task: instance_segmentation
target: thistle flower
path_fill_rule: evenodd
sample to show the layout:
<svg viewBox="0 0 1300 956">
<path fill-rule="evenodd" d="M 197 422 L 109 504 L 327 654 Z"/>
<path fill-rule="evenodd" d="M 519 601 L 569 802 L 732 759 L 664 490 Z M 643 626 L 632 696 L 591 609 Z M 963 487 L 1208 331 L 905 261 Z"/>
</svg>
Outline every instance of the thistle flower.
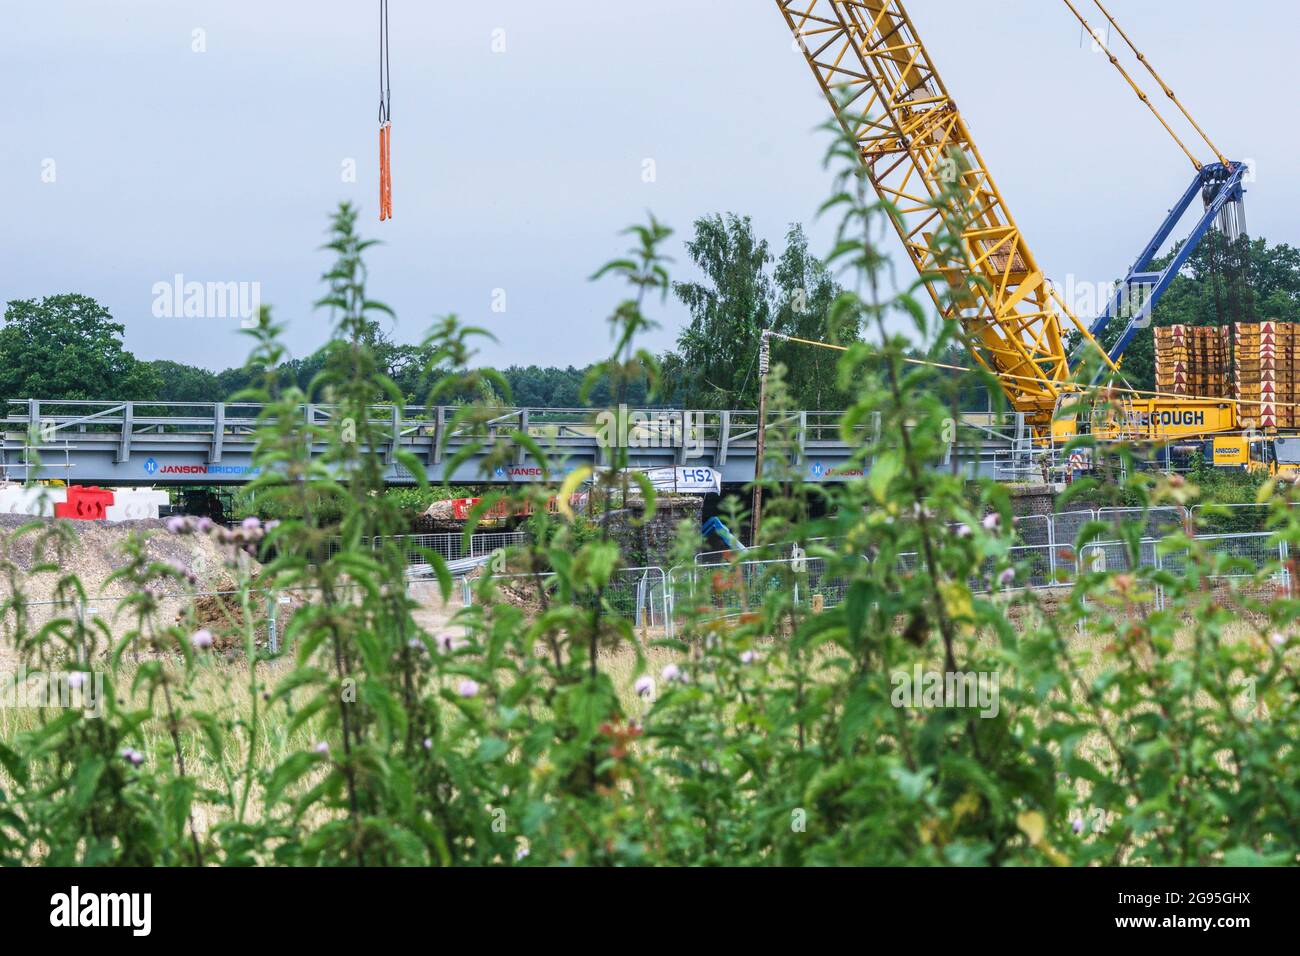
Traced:
<svg viewBox="0 0 1300 956">
<path fill-rule="evenodd" d="M 1072 826 L 1073 831 L 1076 835 L 1082 833 L 1084 829 L 1084 821 L 1080 818 L 1073 819 Z"/>
<path fill-rule="evenodd" d="M 960 539 L 969 539 L 972 535 L 972 530 L 967 524 L 960 524 L 955 530 L 955 535 Z"/>
<path fill-rule="evenodd" d="M 261 530 L 262 524 L 260 518 L 253 516 L 249 516 L 242 521 L 241 525 L 242 529 L 247 532 L 255 532 Z"/>
<path fill-rule="evenodd" d="M 998 579 L 999 583 L 1002 588 L 1007 588 L 1013 585 L 1016 579 L 1016 571 L 1012 568 L 1005 568 L 1000 574 Z"/>
<path fill-rule="evenodd" d="M 480 689 L 479 684 L 471 679 L 465 679 L 460 682 L 457 691 L 460 697 L 468 699 L 476 697 Z"/>
<path fill-rule="evenodd" d="M 640 697 L 645 698 L 652 697 L 655 692 L 655 682 L 653 678 L 648 675 L 644 675 L 637 679 L 634 685 L 634 690 Z"/>
<path fill-rule="evenodd" d="M 144 755 L 129 746 L 121 751 L 121 757 L 133 766 L 138 767 L 144 762 Z"/>
<path fill-rule="evenodd" d="M 165 522 L 165 527 L 168 532 L 172 534 L 179 535 L 189 533 L 192 529 L 189 519 L 183 516 L 168 516 Z"/>
<path fill-rule="evenodd" d="M 1279 632 L 1273 634 L 1270 639 L 1272 645 L 1277 648 L 1282 648 L 1286 646 L 1288 642 L 1288 637 Z"/>
<path fill-rule="evenodd" d="M 983 520 L 982 524 L 985 530 L 991 532 L 996 532 L 1001 527 L 1001 517 L 999 513 L 995 512 L 986 516 Z"/>
<path fill-rule="evenodd" d="M 675 664 L 669 664 L 662 671 L 661 676 L 664 681 L 670 683 L 680 683 L 684 684 L 689 682 L 689 677 L 687 673 L 683 671 Z"/>
<path fill-rule="evenodd" d="M 313 749 L 315 753 L 323 756 L 329 754 L 330 748 L 328 742 L 322 741 L 315 745 Z"/>
<path fill-rule="evenodd" d="M 190 641 L 191 645 L 196 649 L 203 650 L 211 648 L 215 642 L 212 634 L 208 629 L 204 628 L 197 631 L 191 636 Z"/>
<path fill-rule="evenodd" d="M 746 650 L 740 654 L 740 659 L 742 663 L 748 665 L 754 663 L 758 657 L 757 653 L 752 650 Z"/>
</svg>

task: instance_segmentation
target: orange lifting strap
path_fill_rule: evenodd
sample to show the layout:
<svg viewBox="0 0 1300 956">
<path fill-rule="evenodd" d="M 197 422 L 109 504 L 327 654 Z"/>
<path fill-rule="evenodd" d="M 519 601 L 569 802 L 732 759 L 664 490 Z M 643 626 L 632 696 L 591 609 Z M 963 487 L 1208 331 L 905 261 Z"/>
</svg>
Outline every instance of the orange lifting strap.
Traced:
<svg viewBox="0 0 1300 956">
<path fill-rule="evenodd" d="M 380 89 L 379 128 L 380 146 L 380 221 L 391 220 L 393 216 L 392 203 L 391 103 L 391 82 L 389 60 L 388 0 L 380 0 Z"/>
<path fill-rule="evenodd" d="M 380 126 L 380 217 L 382 221 L 392 219 L 392 205 L 391 144 L 391 123 L 386 122 Z"/>
</svg>

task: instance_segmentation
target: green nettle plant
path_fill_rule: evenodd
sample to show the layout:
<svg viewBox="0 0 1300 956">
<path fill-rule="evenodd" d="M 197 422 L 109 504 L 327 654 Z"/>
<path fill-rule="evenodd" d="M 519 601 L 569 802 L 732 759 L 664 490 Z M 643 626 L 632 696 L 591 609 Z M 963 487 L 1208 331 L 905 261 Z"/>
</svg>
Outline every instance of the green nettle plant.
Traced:
<svg viewBox="0 0 1300 956">
<path fill-rule="evenodd" d="M 839 129 L 827 159 L 840 173 L 827 209 L 843 216 L 828 264 L 842 281 L 829 324 L 865 332 L 840 358 L 838 387 L 854 397 L 841 426 L 863 476 L 838 484 L 806 483 L 782 367 L 772 369 L 762 542 L 795 560 L 693 568 L 700 530 L 684 524 L 676 544 L 671 637 L 645 631 L 614 598 L 625 561 L 618 528 L 654 516 L 655 494 L 615 441 L 596 468 L 565 462 L 524 426 L 504 426 L 500 409 L 455 397 L 510 394 L 501 376 L 471 370 L 480 331 L 441 319 L 428 339 L 428 407 L 452 404 L 445 474 L 474 458 L 489 471 L 514 464 L 521 446 L 543 472 L 543 482 L 492 492 L 473 511 L 465 535 L 497 508 L 527 514 L 528 543 L 487 564 L 448 623 L 430 625 L 408 582 L 402 497 L 381 493 L 394 462 L 428 495 L 433 476 L 393 438 L 391 408 L 403 395 L 375 364 L 376 323 L 389 310 L 371 298 L 354 210 L 344 205 L 333 220 L 324 307 L 334 318 L 334 340 L 320 376 L 302 391 L 270 375 L 238 400 L 262 403 L 251 500 L 273 502 L 276 522 L 250 517 L 235 531 L 177 519 L 162 533 L 216 539 L 240 582 L 230 609 L 238 646 L 220 653 L 192 611 L 165 621 L 159 602 L 195 588 L 184 569 L 153 560 L 142 536 L 131 539 L 114 578 L 129 594 L 112 614 L 42 613 L 24 591 L 30 578 L 48 575 L 62 608 L 83 608 L 90 595 L 69 568 L 77 537 L 66 524 L 32 521 L 0 541 L 4 641 L 24 667 L 104 674 L 103 714 L 48 707 L 27 711 L 0 743 L 0 862 L 33 864 L 300 865 L 1143 865 L 1296 863 L 1300 848 L 1294 566 L 1246 564 L 1208 548 L 1192 525 L 1156 544 L 1142 540 L 1143 522 L 1088 525 L 1060 556 L 1080 573 L 1051 592 L 1027 589 L 1006 488 L 940 466 L 960 426 L 959 379 L 938 366 L 968 331 L 931 317 L 920 284 L 895 292 L 881 245 L 895 211 L 874 196 L 852 143 Z M 634 248 L 594 276 L 627 288 L 611 316 L 613 349 L 588 382 L 607 381 L 615 405 L 631 382 L 656 381 L 655 360 L 636 345 L 670 284 L 663 248 L 671 233 L 655 220 L 633 230 Z M 1195 486 L 1130 470 L 1121 493 L 1142 508 L 1194 504 Z M 967 208 L 955 187 L 935 200 L 935 261 L 959 257 Z M 902 689 L 935 674 L 941 682 L 965 674 L 991 695 L 968 707 Z M 1283 490 L 1263 488 L 1276 541 L 1300 547 L 1300 520 Z M 284 357 L 279 327 L 263 312 L 249 366 L 273 370 Z M 442 599 L 461 593 L 438 554 L 427 554 Z M 283 608 L 274 645 L 260 622 L 269 604 Z M 330 412 L 309 425 L 300 408 L 309 401 Z"/>
</svg>

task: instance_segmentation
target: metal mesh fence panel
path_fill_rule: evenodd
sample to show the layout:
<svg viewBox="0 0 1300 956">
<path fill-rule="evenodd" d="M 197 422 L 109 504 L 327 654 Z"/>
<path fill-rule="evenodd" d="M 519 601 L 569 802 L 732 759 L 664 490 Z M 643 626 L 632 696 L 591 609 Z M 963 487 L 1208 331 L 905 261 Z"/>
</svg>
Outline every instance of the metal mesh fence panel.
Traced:
<svg viewBox="0 0 1300 956">
<path fill-rule="evenodd" d="M 1097 520 L 1096 512 L 1086 510 L 1056 514 L 1052 516 L 1052 543 L 1055 549 L 1052 560 L 1058 580 L 1071 580 L 1076 571 L 1077 567 L 1077 557 L 1075 553 L 1075 545 L 1079 535 L 1085 526 Z"/>
<path fill-rule="evenodd" d="M 432 551 L 448 561 L 453 561 L 486 556 L 501 548 L 526 545 L 528 539 L 526 532 L 492 532 L 473 535 L 467 548 L 462 534 L 454 533 L 423 534 L 373 539 L 372 546 L 377 550 L 389 543 L 394 543 L 404 551 L 408 565 L 426 564 L 426 558 L 421 549 Z"/>
<path fill-rule="evenodd" d="M 829 539 L 817 538 L 808 540 L 805 546 L 794 543 L 768 544 L 742 551 L 727 550 L 700 552 L 695 557 L 694 563 L 698 566 L 709 566 L 723 564 L 738 560 L 746 562 L 763 561 L 778 561 L 792 559 L 797 553 L 797 549 L 802 548 L 805 552 L 815 547 L 832 547 L 837 543 Z"/>
<path fill-rule="evenodd" d="M 1127 542 L 1105 541 L 1089 543 L 1083 550 L 1080 556 L 1081 561 L 1077 573 L 1131 573 L 1143 568 L 1158 568 L 1158 541 L 1153 539 L 1144 539 L 1138 543 L 1138 555 L 1135 561 Z"/>
<path fill-rule="evenodd" d="M 1014 533 L 1017 543 L 1024 546 L 1047 546 L 1052 544 L 1052 518 L 1047 515 L 1031 515 L 1016 518 L 1014 522 Z"/>
<path fill-rule="evenodd" d="M 665 571 L 657 567 L 626 569 L 615 572 L 602 595 L 609 612 L 638 626 L 655 629 L 668 627 L 669 593 Z M 558 580 L 555 574 L 537 575 L 495 575 L 493 580 L 512 590 L 523 588 L 531 595 L 539 584 L 549 596 L 555 596 Z M 474 604 L 477 596 L 468 578 L 462 578 L 461 593 L 463 603 L 467 606 Z M 592 606 L 596 600 L 595 595 L 586 595 L 583 606 Z"/>
<path fill-rule="evenodd" d="M 1214 578 L 1251 578 L 1270 565 L 1283 565 L 1287 562 L 1288 546 L 1269 534 L 1204 536 L 1196 541 L 1216 563 L 1204 569 L 1206 576 Z M 1180 550 L 1160 556 L 1161 567 L 1178 574 L 1186 573 L 1190 556 L 1187 550 Z M 1278 577 L 1284 576 L 1285 572 L 1279 568 Z"/>
<path fill-rule="evenodd" d="M 817 588 L 823 588 L 838 600 L 842 600 L 842 589 L 837 590 L 834 579 L 824 580 L 824 562 L 820 559 L 804 559 L 798 562 L 786 561 L 766 561 L 705 565 L 675 569 L 670 577 L 675 620 L 680 620 L 688 614 L 696 614 L 708 619 L 736 616 L 760 608 L 769 592 L 780 591 L 790 593 L 793 600 L 803 603 L 810 601 Z M 815 584 L 810 585 L 810 568 L 815 565 L 821 569 L 821 576 L 812 578 Z M 807 565 L 801 570 L 796 570 L 794 565 Z"/>
<path fill-rule="evenodd" d="M 1184 529 L 1187 515 L 1183 508 L 1171 507 L 1160 507 L 1151 509 L 1131 508 L 1098 509 L 1098 520 L 1106 522 L 1113 527 L 1112 537 L 1119 538 L 1121 528 L 1132 523 L 1140 524 L 1142 538 L 1159 540 Z"/>
<path fill-rule="evenodd" d="M 1048 588 L 1054 583 L 1051 546 L 1033 546 L 1031 547 L 1015 547 L 1010 550 L 1011 565 L 1015 572 L 1014 588 Z"/>
<path fill-rule="evenodd" d="M 842 577 L 829 569 L 824 558 L 807 559 L 806 595 L 800 594 L 800 603 L 814 607 L 817 598 L 821 598 L 822 606 L 826 608 L 836 607 L 844 601 L 849 582 L 847 578 Z"/>
<path fill-rule="evenodd" d="M 1079 534 L 1086 525 L 1098 520 L 1096 512 L 1089 510 L 1082 510 L 1052 515 L 1052 543 L 1059 547 L 1066 546 L 1073 546 Z"/>
<path fill-rule="evenodd" d="M 1256 534 L 1269 532 L 1270 519 L 1273 513 L 1271 506 L 1254 504 L 1240 504 L 1238 505 L 1197 506 L 1192 509 L 1199 532 L 1207 535 Z"/>
</svg>

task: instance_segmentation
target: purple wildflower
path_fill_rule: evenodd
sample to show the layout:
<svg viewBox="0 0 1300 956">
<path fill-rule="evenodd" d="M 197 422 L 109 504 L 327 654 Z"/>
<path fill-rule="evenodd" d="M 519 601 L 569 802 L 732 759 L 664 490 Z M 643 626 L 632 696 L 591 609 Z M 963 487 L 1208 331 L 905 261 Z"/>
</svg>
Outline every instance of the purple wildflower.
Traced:
<svg viewBox="0 0 1300 956">
<path fill-rule="evenodd" d="M 662 671 L 661 676 L 664 681 L 670 683 L 680 683 L 684 684 L 689 682 L 689 675 L 674 664 L 669 664 Z"/>
</svg>

